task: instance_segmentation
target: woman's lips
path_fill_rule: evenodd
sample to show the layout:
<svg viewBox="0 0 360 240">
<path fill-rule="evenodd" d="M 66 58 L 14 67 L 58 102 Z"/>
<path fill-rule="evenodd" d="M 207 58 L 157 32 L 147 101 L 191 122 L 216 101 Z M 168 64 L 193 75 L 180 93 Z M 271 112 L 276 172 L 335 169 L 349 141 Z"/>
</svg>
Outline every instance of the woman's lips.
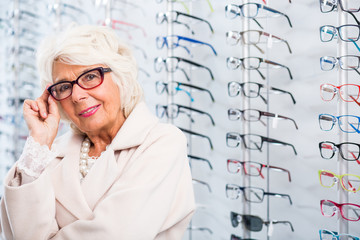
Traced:
<svg viewBox="0 0 360 240">
<path fill-rule="evenodd" d="M 84 110 L 80 113 L 79 112 L 79 116 L 84 117 L 88 117 L 94 114 L 99 108 L 101 104 L 94 106 L 86 109 Z"/>
</svg>

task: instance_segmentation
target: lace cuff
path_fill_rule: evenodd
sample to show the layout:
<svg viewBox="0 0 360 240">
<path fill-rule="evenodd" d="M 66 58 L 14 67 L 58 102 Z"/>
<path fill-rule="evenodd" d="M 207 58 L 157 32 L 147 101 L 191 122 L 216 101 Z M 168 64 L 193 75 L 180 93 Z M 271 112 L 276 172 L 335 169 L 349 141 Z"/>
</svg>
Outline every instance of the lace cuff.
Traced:
<svg viewBox="0 0 360 240">
<path fill-rule="evenodd" d="M 25 144 L 24 149 L 21 155 L 17 164 L 18 170 L 21 170 L 28 175 L 32 177 L 38 178 L 50 161 L 56 156 L 55 152 L 51 151 L 46 145 L 41 146 L 40 144 L 33 139 L 33 137 L 29 136 Z"/>
</svg>

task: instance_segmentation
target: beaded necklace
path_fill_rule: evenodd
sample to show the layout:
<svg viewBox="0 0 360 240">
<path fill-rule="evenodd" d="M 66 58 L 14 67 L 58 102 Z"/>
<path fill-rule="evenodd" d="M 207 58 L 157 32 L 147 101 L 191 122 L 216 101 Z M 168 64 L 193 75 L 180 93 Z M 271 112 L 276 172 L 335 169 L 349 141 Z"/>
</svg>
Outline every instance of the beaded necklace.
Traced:
<svg viewBox="0 0 360 240">
<path fill-rule="evenodd" d="M 88 173 L 91 168 L 94 164 L 98 157 L 90 157 L 88 154 L 90 150 L 90 147 L 91 143 L 88 137 L 85 137 L 82 143 L 82 145 L 80 153 L 79 170 L 80 172 L 80 180 L 83 180 Z"/>
</svg>

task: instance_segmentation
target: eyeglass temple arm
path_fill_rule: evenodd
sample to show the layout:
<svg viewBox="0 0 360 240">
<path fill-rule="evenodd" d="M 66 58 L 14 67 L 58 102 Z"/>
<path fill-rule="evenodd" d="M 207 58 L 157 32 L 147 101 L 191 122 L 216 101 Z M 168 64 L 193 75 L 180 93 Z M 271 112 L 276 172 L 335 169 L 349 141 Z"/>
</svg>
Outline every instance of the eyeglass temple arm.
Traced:
<svg viewBox="0 0 360 240">
<path fill-rule="evenodd" d="M 185 62 L 198 67 L 206 69 L 210 74 L 212 80 L 214 80 L 214 77 L 211 70 L 207 67 L 198 63 L 191 61 L 187 59 L 177 57 L 177 59 L 178 59 Z"/>
<path fill-rule="evenodd" d="M 193 178 L 192 181 L 194 183 L 200 184 L 206 186 L 211 194 L 212 191 L 211 188 L 209 184 L 203 181 L 196 179 Z"/>
<path fill-rule="evenodd" d="M 190 110 L 191 111 L 192 111 L 202 114 L 207 115 L 210 119 L 214 127 L 215 125 L 215 123 L 212 117 L 209 113 L 193 108 L 182 105 L 177 104 L 178 107 Z"/>
<path fill-rule="evenodd" d="M 259 111 L 261 115 L 269 117 L 280 118 L 281 118 L 292 121 L 294 124 L 296 128 L 297 130 L 298 128 L 298 127 L 294 119 L 284 116 L 275 114 L 273 113 L 261 111 Z"/>
<path fill-rule="evenodd" d="M 196 160 L 203 161 L 207 162 L 211 170 L 213 170 L 213 168 L 209 160 L 208 160 L 204 158 L 199 157 L 192 155 L 188 154 L 188 158 L 190 158 Z"/>
<path fill-rule="evenodd" d="M 291 199 L 290 195 L 286 194 L 275 193 L 271 192 L 264 192 L 264 195 L 275 196 L 275 197 L 288 198 L 291 205 L 293 204 Z"/>
<path fill-rule="evenodd" d="M 276 13 L 282 15 L 287 19 L 290 26 L 291 27 L 293 27 L 291 22 L 288 16 L 287 15 L 276 10 L 262 5 L 262 8 L 271 12 Z"/>
<path fill-rule="evenodd" d="M 181 82 L 177 82 L 179 85 L 180 87 L 181 85 L 196 89 L 198 90 L 207 92 L 209 94 L 212 101 L 213 102 L 215 102 L 215 100 L 213 96 L 209 90 L 204 88 L 199 87 L 194 85 L 182 83 Z"/>
<path fill-rule="evenodd" d="M 360 47 L 359 46 L 353 39 L 349 39 L 355 46 L 358 50 L 359 51 L 360 51 Z"/>
<path fill-rule="evenodd" d="M 192 227 L 188 227 L 187 230 L 191 230 L 192 231 L 196 230 L 201 231 L 206 231 L 210 234 L 213 234 L 212 230 L 206 227 L 202 227 L 190 226 Z"/>
<path fill-rule="evenodd" d="M 208 43 L 197 40 L 190 38 L 185 37 L 177 35 L 177 36 L 179 40 L 183 39 L 183 40 L 195 43 L 206 45 L 212 49 L 213 53 L 217 56 L 217 53 L 213 47 L 213 46 Z"/>
<path fill-rule="evenodd" d="M 268 142 L 271 143 L 284 145 L 292 147 L 295 154 L 296 156 L 297 154 L 297 152 L 295 148 L 292 144 L 284 142 L 278 140 L 265 137 L 262 136 L 263 140 Z"/>
<path fill-rule="evenodd" d="M 191 33 L 192 34 L 194 35 L 195 33 L 191 28 L 189 25 L 189 24 L 181 22 L 177 20 L 176 20 L 174 21 L 173 22 L 173 23 L 177 23 L 177 24 L 185 26 Z"/>
<path fill-rule="evenodd" d="M 357 25 L 360 25 L 360 23 L 358 19 L 356 17 L 352 12 L 348 12 L 354 19 L 356 21 Z"/>
<path fill-rule="evenodd" d="M 177 127 L 181 130 L 191 135 L 194 135 L 199 137 L 206 138 L 208 140 L 211 150 L 213 150 L 213 145 L 211 140 L 208 136 L 194 132 L 183 128 Z"/>
<path fill-rule="evenodd" d="M 293 77 L 290 70 L 287 66 L 281 64 L 268 60 L 264 60 L 264 62 L 270 64 L 280 66 L 287 69 L 288 72 L 290 76 L 290 79 L 293 79 Z"/>
<path fill-rule="evenodd" d="M 175 12 L 179 15 L 181 15 L 191 18 L 204 22 L 208 25 L 212 33 L 214 33 L 214 31 L 211 25 L 207 20 L 197 17 L 193 15 L 188 14 L 176 11 L 173 12 Z"/>
<path fill-rule="evenodd" d="M 291 178 L 290 171 L 286 169 L 274 166 L 270 166 L 270 165 L 268 166 L 264 164 L 261 165 L 264 167 L 269 167 L 269 169 L 274 169 L 272 170 L 277 171 L 286 172 L 288 175 L 289 182 L 291 182 Z"/>
<path fill-rule="evenodd" d="M 284 42 L 287 46 L 290 53 L 292 53 L 292 51 L 289 44 L 286 40 L 281 38 L 274 35 L 272 35 L 266 32 L 260 31 L 261 35 L 264 35 L 270 38 L 275 38 L 282 42 Z"/>
<path fill-rule="evenodd" d="M 287 91 L 276 88 L 270 87 L 271 90 L 273 90 L 288 94 L 289 94 L 294 104 L 296 104 L 296 101 L 291 93 Z"/>
<path fill-rule="evenodd" d="M 282 221 L 272 220 L 270 221 L 274 224 L 282 223 L 280 224 L 289 224 L 292 232 L 294 232 L 294 229 L 292 223 L 289 221 Z"/>
</svg>

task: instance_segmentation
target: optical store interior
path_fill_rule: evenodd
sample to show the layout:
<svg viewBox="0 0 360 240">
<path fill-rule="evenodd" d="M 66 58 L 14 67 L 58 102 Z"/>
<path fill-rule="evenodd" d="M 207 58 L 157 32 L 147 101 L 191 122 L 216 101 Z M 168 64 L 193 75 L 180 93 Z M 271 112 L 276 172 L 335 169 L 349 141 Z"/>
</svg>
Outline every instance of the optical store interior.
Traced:
<svg viewBox="0 0 360 240">
<path fill-rule="evenodd" d="M 275 240 L 360 239 L 360 67 L 360 0 L 117 0 L 1 0 L 0 5 L 0 69 L 3 73 L 0 82 L 0 184 L 10 168 L 19 158 L 28 134 L 27 126 L 22 116 L 23 99 L 36 99 L 41 93 L 40 82 L 35 64 L 36 49 L 43 37 L 65 28 L 69 23 L 108 25 L 131 47 L 138 63 L 138 80 L 144 89 L 146 102 L 150 108 L 162 121 L 176 125 L 184 132 L 188 141 L 188 154 L 195 194 L 196 210 L 183 239 L 202 240 L 270 239 Z M 69 127 L 63 122 L 59 134 L 66 132 Z"/>
</svg>

